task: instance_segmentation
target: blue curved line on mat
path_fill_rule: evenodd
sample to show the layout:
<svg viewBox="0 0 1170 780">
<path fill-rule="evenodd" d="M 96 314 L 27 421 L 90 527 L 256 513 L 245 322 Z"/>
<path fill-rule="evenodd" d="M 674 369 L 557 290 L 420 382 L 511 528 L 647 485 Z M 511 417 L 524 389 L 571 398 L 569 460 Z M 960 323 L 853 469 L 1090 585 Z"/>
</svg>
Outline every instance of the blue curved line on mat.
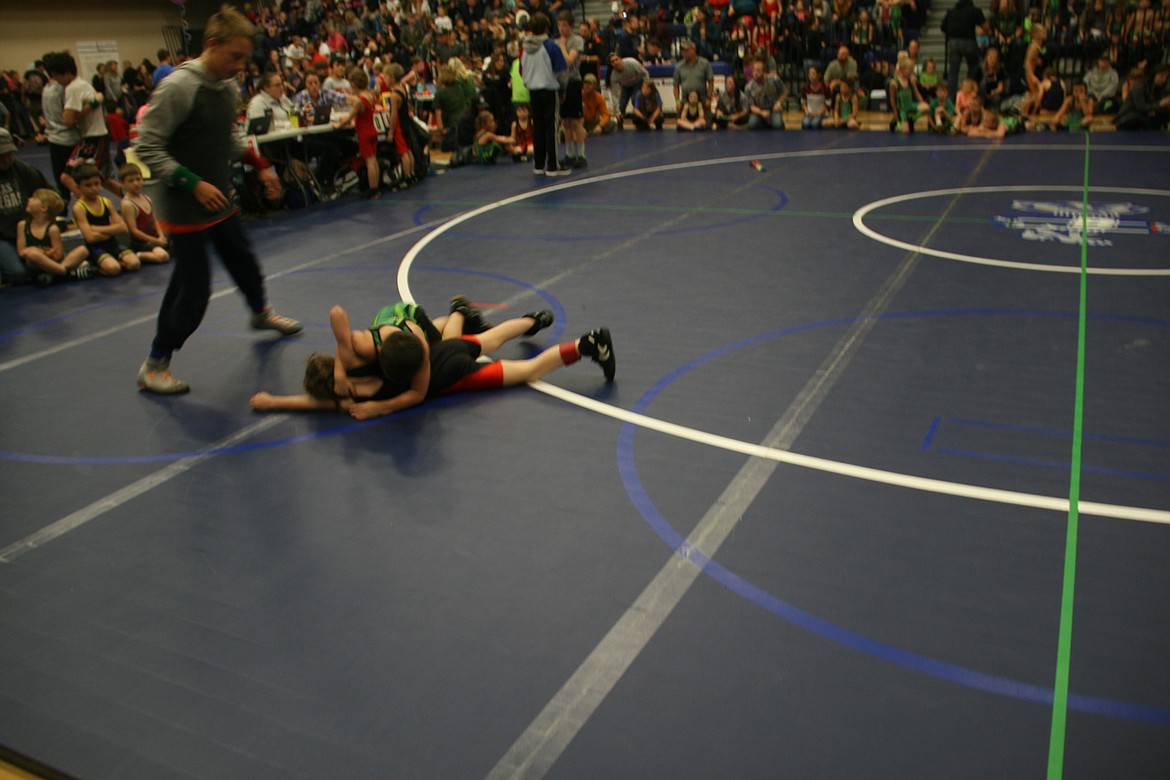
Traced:
<svg viewBox="0 0 1170 780">
<path fill-rule="evenodd" d="M 388 417 L 369 421 L 359 421 L 316 432 L 262 442 L 256 442 L 209 450 L 120 457 L 42 455 L 0 450 L 0 460 L 57 465 L 121 465 L 128 464 L 170 462 L 201 456 L 205 457 L 240 453 L 289 445 L 361 430 L 450 401 L 462 394 L 428 400 L 420 406 L 398 412 Z M 547 332 L 546 340 L 556 344 L 565 329 L 565 311 L 559 300 L 544 290 L 519 280 L 501 274 L 446 267 L 420 266 L 416 270 L 476 276 L 498 280 L 523 288 L 540 296 L 554 312 L 555 323 Z"/>
<path fill-rule="evenodd" d="M 617 460 L 622 481 L 632 502 L 649 526 L 676 554 L 692 562 L 708 576 L 759 607 L 799 627 L 852 649 L 916 672 L 979 690 L 1050 706 L 1054 696 L 1051 688 L 978 671 L 902 649 L 860 634 L 816 616 L 789 603 L 738 576 L 691 545 L 661 514 L 648 495 L 639 477 L 634 452 L 634 438 L 639 426 L 624 422 L 619 433 Z M 691 370 L 737 350 L 776 338 L 828 327 L 853 324 L 870 318 L 847 317 L 782 329 L 739 341 L 696 358 L 667 375 L 641 397 L 631 411 L 644 415 L 652 402 L 669 386 Z M 1069 707 L 1076 711 L 1160 725 L 1170 725 L 1170 709 L 1078 694 L 1069 694 Z M 892 319 L 917 316 L 1005 316 L 1079 318 L 1076 312 L 997 310 L 940 310 L 925 312 L 901 312 L 873 315 L 872 319 Z M 1089 318 L 1101 320 L 1119 319 L 1107 315 Z M 1170 326 L 1170 321 L 1152 321 L 1164 327 Z"/>
<path fill-rule="evenodd" d="M 626 240 L 645 236 L 646 232 L 626 233 L 609 233 L 597 232 L 579 235 L 565 234 L 535 235 L 504 235 L 486 234 L 453 229 L 446 232 L 446 235 L 483 240 L 521 242 L 552 242 L 602 240 Z M 755 185 L 778 196 L 778 202 L 767 210 L 759 211 L 724 221 L 653 231 L 654 236 L 685 234 L 729 227 L 760 219 L 769 213 L 782 210 L 789 203 L 789 198 L 783 191 L 764 185 Z M 424 206 L 415 213 L 416 224 L 425 224 L 421 217 L 430 206 Z M 637 204 L 629 204 L 630 211 L 638 211 Z"/>
</svg>

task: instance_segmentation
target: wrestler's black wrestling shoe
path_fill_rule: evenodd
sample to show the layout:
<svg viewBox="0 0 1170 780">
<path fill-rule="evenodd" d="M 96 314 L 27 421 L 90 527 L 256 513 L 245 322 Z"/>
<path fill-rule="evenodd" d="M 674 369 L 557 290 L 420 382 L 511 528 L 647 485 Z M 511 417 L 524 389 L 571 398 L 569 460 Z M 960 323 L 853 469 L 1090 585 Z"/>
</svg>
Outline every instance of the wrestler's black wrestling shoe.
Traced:
<svg viewBox="0 0 1170 780">
<path fill-rule="evenodd" d="M 590 357 L 593 361 L 601 365 L 607 382 L 613 382 L 616 371 L 616 364 L 610 332 L 608 328 L 603 327 L 594 330 L 581 337 L 578 342 L 578 348 L 581 355 Z"/>
<path fill-rule="evenodd" d="M 554 321 L 554 313 L 550 310 L 541 310 L 541 311 L 528 313 L 522 316 L 531 318 L 535 320 L 533 326 L 522 335 L 526 336 L 532 336 L 536 334 L 540 331 L 552 325 Z"/>
<path fill-rule="evenodd" d="M 494 325 L 485 319 L 481 311 L 473 306 L 469 298 L 465 295 L 456 295 L 450 299 L 450 312 L 463 314 L 464 322 L 462 331 L 463 335 L 475 335 L 491 329 Z"/>
</svg>

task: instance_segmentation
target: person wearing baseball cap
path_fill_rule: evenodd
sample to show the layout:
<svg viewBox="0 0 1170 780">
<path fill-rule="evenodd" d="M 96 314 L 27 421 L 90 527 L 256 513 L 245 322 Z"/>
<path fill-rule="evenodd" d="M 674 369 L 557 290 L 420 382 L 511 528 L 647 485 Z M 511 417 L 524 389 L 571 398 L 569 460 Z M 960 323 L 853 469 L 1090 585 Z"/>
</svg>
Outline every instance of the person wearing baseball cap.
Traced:
<svg viewBox="0 0 1170 780">
<path fill-rule="evenodd" d="M 25 205 L 36 190 L 50 187 L 44 176 L 37 168 L 16 157 L 17 145 L 12 135 L 6 130 L 0 129 L 0 283 L 22 283 L 28 280 L 27 269 L 17 253 L 17 226 L 25 216 Z"/>
<path fill-rule="evenodd" d="M 596 75 L 589 73 L 584 76 L 582 95 L 582 111 L 585 130 L 589 135 L 600 135 L 612 132 L 616 127 L 616 123 L 610 115 L 605 97 L 599 90 L 599 82 Z"/>
</svg>

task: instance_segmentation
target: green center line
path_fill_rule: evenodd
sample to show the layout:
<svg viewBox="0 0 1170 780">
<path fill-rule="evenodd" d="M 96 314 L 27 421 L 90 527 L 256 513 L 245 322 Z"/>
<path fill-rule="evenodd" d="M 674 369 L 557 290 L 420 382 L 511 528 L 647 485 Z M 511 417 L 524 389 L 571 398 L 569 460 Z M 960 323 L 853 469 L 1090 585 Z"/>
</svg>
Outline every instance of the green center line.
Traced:
<svg viewBox="0 0 1170 780">
<path fill-rule="evenodd" d="M 1075 578 L 1079 513 L 1080 478 L 1082 449 L 1085 355 L 1087 306 L 1087 229 L 1089 181 L 1089 134 L 1085 133 L 1084 173 L 1082 215 L 1081 266 L 1079 293 L 1077 360 L 1069 497 L 1069 510 L 1066 534 L 1058 641 L 1049 747 L 1047 776 L 1048 780 L 1062 779 L 1065 748 Z"/>
<path fill-rule="evenodd" d="M 663 213 L 689 213 L 695 210 L 694 206 L 657 206 L 642 204 L 596 203 L 543 203 L 528 201 L 518 201 L 503 208 L 515 209 L 593 211 L 618 211 L 628 213 L 632 208 L 640 212 Z M 738 215 L 774 217 L 844 219 L 852 220 L 854 212 L 809 211 L 785 209 L 773 209 L 718 207 L 702 207 L 703 214 Z M 424 206 L 453 206 L 461 208 L 480 208 L 490 201 L 462 200 L 399 199 L 395 198 L 393 204 Z M 935 223 L 939 221 L 939 214 L 908 215 L 871 213 L 865 217 L 869 221 L 898 221 Z M 995 221 L 987 217 L 952 217 L 941 220 L 945 223 L 990 224 Z"/>
</svg>

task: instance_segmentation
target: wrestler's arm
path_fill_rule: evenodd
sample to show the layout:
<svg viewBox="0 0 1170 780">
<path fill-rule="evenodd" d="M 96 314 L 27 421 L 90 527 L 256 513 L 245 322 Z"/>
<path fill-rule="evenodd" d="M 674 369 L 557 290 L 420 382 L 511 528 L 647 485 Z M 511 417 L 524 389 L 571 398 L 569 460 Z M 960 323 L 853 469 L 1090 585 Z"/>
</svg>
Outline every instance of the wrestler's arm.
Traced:
<svg viewBox="0 0 1170 780">
<path fill-rule="evenodd" d="M 343 398 L 336 402 L 330 399 L 321 399 L 305 394 L 279 396 L 264 392 L 258 392 L 250 400 L 250 407 L 256 411 L 346 411 L 351 404 L 351 400 Z"/>
<path fill-rule="evenodd" d="M 402 393 L 392 398 L 380 401 L 370 401 L 353 403 L 349 408 L 349 412 L 356 420 L 368 419 L 389 414 L 418 405 L 426 399 L 430 378 L 429 347 L 421 330 L 414 323 L 410 323 L 411 330 L 419 337 L 423 347 L 423 358 L 422 365 L 412 378 L 411 387 Z"/>
</svg>

